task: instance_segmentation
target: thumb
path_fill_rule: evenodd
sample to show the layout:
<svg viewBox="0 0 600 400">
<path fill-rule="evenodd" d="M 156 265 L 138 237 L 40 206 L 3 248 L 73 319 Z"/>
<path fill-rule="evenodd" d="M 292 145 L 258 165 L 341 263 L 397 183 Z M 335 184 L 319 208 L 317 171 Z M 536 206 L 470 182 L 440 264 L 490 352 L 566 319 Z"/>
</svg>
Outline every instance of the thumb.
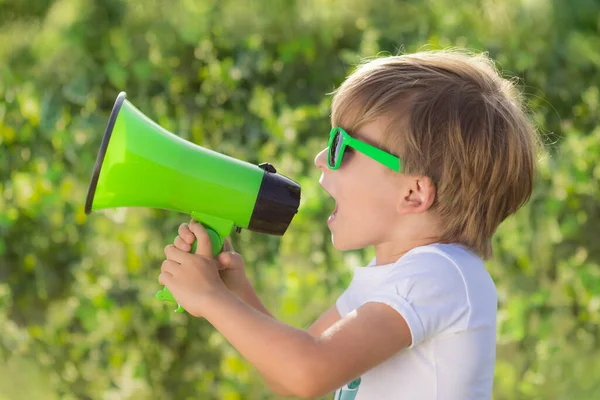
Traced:
<svg viewBox="0 0 600 400">
<path fill-rule="evenodd" d="M 238 253 L 233 251 L 221 252 L 217 257 L 217 260 L 220 265 L 220 269 L 242 269 L 244 264 L 241 255 Z"/>
<path fill-rule="evenodd" d="M 208 233 L 204 227 L 199 223 L 194 221 L 188 225 L 190 229 L 197 239 L 197 243 L 196 254 L 202 255 L 208 258 L 212 258 L 212 246 L 210 237 Z"/>
<path fill-rule="evenodd" d="M 223 252 L 233 252 L 235 251 L 232 245 L 230 237 L 226 237 L 223 244 L 222 249 Z"/>
</svg>

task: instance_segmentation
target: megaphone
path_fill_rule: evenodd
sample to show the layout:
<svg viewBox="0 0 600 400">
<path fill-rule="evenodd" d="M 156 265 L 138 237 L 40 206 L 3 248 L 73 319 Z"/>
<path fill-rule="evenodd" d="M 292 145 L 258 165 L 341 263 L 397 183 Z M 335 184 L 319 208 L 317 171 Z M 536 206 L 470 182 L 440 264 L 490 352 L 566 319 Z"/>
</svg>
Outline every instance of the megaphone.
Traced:
<svg viewBox="0 0 600 400">
<path fill-rule="evenodd" d="M 238 232 L 242 229 L 280 236 L 284 234 L 298 210 L 301 190 L 299 184 L 281 174 L 269 163 L 255 165 L 194 144 L 166 130 L 147 117 L 127 100 L 125 92 L 121 92 L 114 103 L 97 156 L 88 191 L 84 212 L 89 215 L 93 210 L 122 207 L 149 207 L 186 213 L 202 224 L 210 236 L 213 256 L 221 251 L 224 240 L 234 229 Z M 160 300 L 177 302 L 165 286 L 155 296 Z M 183 308 L 179 304 L 176 311 L 182 312 Z"/>
</svg>

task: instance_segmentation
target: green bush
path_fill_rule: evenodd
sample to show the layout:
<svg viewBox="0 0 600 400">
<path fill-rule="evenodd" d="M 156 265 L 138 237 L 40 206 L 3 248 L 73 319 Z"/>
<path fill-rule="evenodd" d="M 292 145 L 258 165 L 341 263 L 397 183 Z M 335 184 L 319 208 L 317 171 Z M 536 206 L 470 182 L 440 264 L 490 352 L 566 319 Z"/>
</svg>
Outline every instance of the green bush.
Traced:
<svg viewBox="0 0 600 400">
<path fill-rule="evenodd" d="M 600 398 L 599 371 L 600 247 L 597 241 L 600 223 L 600 126 L 600 5 L 595 0 L 553 1 L 424 1 L 360 0 L 259 1 L 249 2 L 221 1 L 25 0 L 0 3 L 0 331 L 0 399 L 273 399 L 253 368 L 205 321 L 178 314 L 153 298 L 164 246 L 173 240 L 178 224 L 189 216 L 144 209 L 121 209 L 86 215 L 83 209 L 92 168 L 109 113 L 118 92 L 125 90 L 133 104 L 162 126 L 195 143 L 253 163 L 268 161 L 302 185 L 301 209 L 284 237 L 278 238 L 244 231 L 232 239 L 247 261 L 251 277 L 266 304 L 282 321 L 304 328 L 331 305 L 350 277 L 350 268 L 369 260 L 370 250 L 340 254 L 333 250 L 325 222 L 333 204 L 320 190 L 312 158 L 327 142 L 330 93 L 363 57 L 453 46 L 488 52 L 505 75 L 516 77 L 549 151 L 540 160 L 540 173 L 531 202 L 501 226 L 494 242 L 496 258 L 488 262 L 500 296 L 495 399 L 589 399 Z"/>
</svg>

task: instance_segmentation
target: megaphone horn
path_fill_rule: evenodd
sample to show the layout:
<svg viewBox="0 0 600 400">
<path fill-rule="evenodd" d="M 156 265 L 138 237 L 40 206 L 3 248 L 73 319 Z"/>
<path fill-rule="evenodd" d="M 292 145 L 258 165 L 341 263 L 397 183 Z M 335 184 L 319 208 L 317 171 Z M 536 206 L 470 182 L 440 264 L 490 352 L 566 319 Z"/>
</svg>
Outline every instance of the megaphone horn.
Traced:
<svg viewBox="0 0 600 400">
<path fill-rule="evenodd" d="M 233 228 L 278 235 L 284 234 L 298 210 L 301 190 L 299 184 L 277 172 L 270 163 L 256 165 L 230 157 L 187 141 L 161 127 L 146 116 L 127 100 L 125 92 L 121 92 L 114 103 L 97 156 L 88 191 L 85 207 L 86 215 L 95 210 L 120 207 L 149 207 L 186 213 L 205 227 L 211 239 L 213 257 L 221 251 L 224 238 L 230 235 Z M 175 301 L 166 287 L 156 295 L 160 300 Z M 176 311 L 182 312 L 180 305 Z"/>
</svg>

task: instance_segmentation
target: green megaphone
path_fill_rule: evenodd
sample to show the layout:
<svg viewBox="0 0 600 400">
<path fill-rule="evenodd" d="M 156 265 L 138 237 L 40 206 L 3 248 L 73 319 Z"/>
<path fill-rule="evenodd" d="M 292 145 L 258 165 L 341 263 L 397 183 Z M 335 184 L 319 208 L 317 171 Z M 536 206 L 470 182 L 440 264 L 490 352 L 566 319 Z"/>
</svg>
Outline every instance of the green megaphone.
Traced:
<svg viewBox="0 0 600 400">
<path fill-rule="evenodd" d="M 87 196 L 85 211 L 88 215 L 94 210 L 121 207 L 149 207 L 186 213 L 204 226 L 210 236 L 214 257 L 221 251 L 224 240 L 234 229 L 239 232 L 242 228 L 257 232 L 278 235 L 283 235 L 298 210 L 300 199 L 300 186 L 292 180 L 278 173 L 270 163 L 256 165 L 236 159 L 191 143 L 169 132 L 148 118 L 127 100 L 125 92 L 120 92 L 115 102 L 97 156 Z M 156 296 L 159 300 L 177 302 L 165 286 Z M 179 304 L 176 311 L 182 312 L 183 308 Z"/>
</svg>

